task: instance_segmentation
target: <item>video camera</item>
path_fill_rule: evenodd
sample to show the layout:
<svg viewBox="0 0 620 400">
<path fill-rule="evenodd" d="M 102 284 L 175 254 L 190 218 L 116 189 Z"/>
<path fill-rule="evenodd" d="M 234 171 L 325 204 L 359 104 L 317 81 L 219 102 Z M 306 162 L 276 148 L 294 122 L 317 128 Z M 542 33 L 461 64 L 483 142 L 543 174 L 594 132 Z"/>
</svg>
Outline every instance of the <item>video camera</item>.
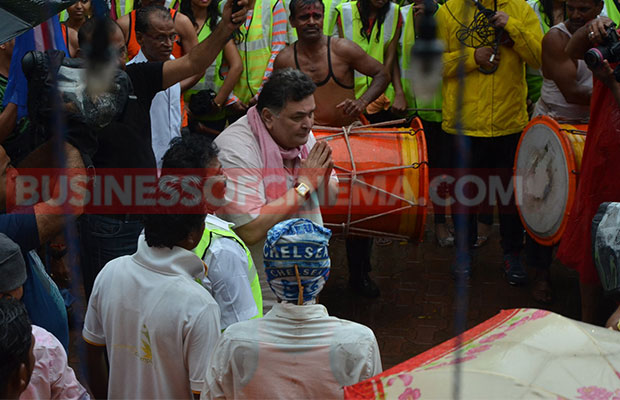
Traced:
<svg viewBox="0 0 620 400">
<path fill-rule="evenodd" d="M 606 60 L 611 63 L 620 61 L 620 39 L 616 29 L 615 23 L 612 23 L 606 27 L 606 31 L 607 35 L 601 45 L 590 49 L 584 54 L 584 61 L 590 69 L 598 68 L 604 60 Z M 614 74 L 616 81 L 620 82 L 620 68 L 616 67 L 614 70 Z"/>
</svg>

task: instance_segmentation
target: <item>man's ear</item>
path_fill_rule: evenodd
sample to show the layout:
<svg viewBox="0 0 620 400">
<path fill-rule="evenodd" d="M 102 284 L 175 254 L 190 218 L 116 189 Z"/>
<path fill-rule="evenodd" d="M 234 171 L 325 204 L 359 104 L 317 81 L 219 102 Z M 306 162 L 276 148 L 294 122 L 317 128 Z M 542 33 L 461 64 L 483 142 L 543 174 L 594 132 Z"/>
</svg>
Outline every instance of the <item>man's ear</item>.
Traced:
<svg viewBox="0 0 620 400">
<path fill-rule="evenodd" d="M 263 122 L 268 130 L 269 130 L 273 127 L 273 123 L 276 116 L 272 113 L 273 112 L 266 107 L 261 111 L 260 115 Z"/>
</svg>

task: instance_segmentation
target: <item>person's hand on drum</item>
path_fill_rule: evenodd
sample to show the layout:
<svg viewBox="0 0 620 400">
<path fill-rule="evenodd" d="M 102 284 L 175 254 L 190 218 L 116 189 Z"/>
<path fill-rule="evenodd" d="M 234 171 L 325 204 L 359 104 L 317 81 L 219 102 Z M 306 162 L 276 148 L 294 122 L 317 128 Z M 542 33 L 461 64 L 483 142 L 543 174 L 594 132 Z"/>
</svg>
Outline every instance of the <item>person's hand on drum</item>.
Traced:
<svg viewBox="0 0 620 400">
<path fill-rule="evenodd" d="M 311 190 L 313 192 L 320 188 L 326 180 L 324 179 L 329 176 L 333 167 L 332 152 L 331 148 L 326 141 L 318 141 L 310 151 L 307 158 L 301 161 L 301 165 L 298 176 L 298 181 L 307 185 Z"/>
<path fill-rule="evenodd" d="M 361 98 L 353 100 L 348 98 L 336 106 L 336 108 L 342 109 L 344 114 L 350 116 L 358 116 L 364 112 L 368 104 L 366 101 Z"/>
<path fill-rule="evenodd" d="M 476 49 L 474 53 L 474 57 L 477 64 L 482 67 L 486 69 L 491 69 L 495 67 L 499 62 L 499 58 L 500 60 L 499 54 L 494 54 L 493 48 L 489 47 L 482 47 Z"/>
</svg>

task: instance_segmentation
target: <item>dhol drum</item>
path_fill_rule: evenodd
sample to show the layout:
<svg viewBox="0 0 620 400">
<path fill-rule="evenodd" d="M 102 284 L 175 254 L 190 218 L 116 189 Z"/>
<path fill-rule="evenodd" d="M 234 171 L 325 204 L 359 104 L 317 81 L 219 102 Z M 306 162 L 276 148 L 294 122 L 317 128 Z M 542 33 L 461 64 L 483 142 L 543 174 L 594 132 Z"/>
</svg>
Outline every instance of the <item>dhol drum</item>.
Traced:
<svg viewBox="0 0 620 400">
<path fill-rule="evenodd" d="M 364 126 L 338 128 L 316 127 L 312 130 L 316 139 L 329 141 L 336 172 L 339 179 L 339 193 L 337 203 L 330 207 L 321 207 L 325 225 L 337 233 L 362 236 L 379 236 L 416 241 L 422 241 L 429 193 L 428 168 L 425 138 L 421 122 L 416 117 L 409 128 L 380 127 L 376 124 Z"/>
<path fill-rule="evenodd" d="M 531 120 L 521 136 L 517 149 L 514 167 L 514 188 L 519 214 L 525 228 L 534 240 L 543 245 L 553 245 L 558 243 L 566 227 L 567 217 L 571 210 L 574 201 L 588 125 L 577 125 L 561 124 L 546 116 L 540 116 Z"/>
</svg>

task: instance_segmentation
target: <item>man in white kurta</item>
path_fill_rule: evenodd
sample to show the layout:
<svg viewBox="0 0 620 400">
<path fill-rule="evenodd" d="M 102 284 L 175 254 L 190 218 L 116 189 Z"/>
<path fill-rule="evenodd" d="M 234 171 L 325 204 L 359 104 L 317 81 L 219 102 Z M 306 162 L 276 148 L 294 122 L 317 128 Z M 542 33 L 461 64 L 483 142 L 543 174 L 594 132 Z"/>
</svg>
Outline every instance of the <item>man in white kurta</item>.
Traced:
<svg viewBox="0 0 620 400">
<path fill-rule="evenodd" d="M 351 385 L 376 375 L 382 371 L 380 356 L 376 340 L 372 330 L 360 324 L 330 316 L 324 306 L 316 303 L 316 299 L 329 275 L 330 264 L 327 247 L 331 232 L 307 219 L 298 218 L 278 223 L 269 231 L 264 250 L 266 272 L 270 286 L 280 301 L 264 318 L 241 322 L 229 326 L 219 339 L 208 366 L 202 398 L 255 399 L 339 399 L 343 398 L 343 386 Z"/>
</svg>

